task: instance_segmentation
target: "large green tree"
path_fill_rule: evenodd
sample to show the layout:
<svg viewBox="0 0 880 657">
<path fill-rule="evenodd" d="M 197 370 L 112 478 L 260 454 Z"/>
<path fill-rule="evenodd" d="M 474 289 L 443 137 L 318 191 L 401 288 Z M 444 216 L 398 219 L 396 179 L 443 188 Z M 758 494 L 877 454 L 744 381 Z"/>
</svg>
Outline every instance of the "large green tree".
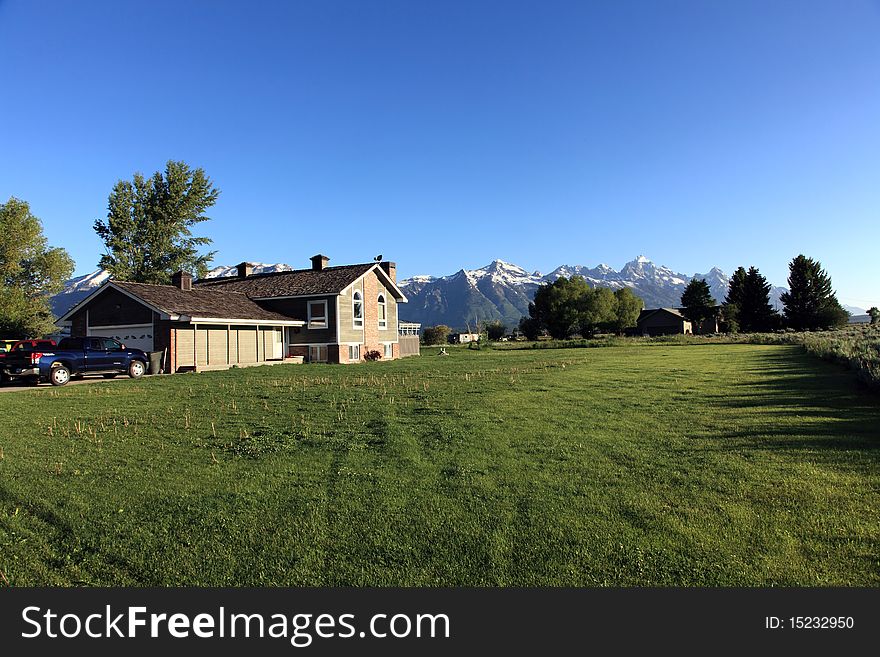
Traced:
<svg viewBox="0 0 880 657">
<path fill-rule="evenodd" d="M 48 242 L 44 235 L 41 221 L 31 213 L 28 203 L 13 197 L 0 206 L 0 337 L 9 339 L 39 337 L 55 331 L 50 304 L 50 296 L 61 291 L 74 269 L 74 262 L 62 247 L 48 247 Z"/>
<path fill-rule="evenodd" d="M 613 329 L 619 334 L 623 334 L 627 328 L 635 327 L 639 316 L 644 306 L 644 301 L 633 293 L 632 289 L 628 287 L 622 287 L 614 292 L 616 299 L 615 319 L 613 323 Z"/>
<path fill-rule="evenodd" d="M 694 278 L 687 285 L 681 297 L 681 314 L 692 323 L 694 333 L 699 333 L 702 323 L 707 319 L 714 316 L 716 312 L 716 302 L 705 279 L 698 279 Z"/>
<path fill-rule="evenodd" d="M 727 330 L 735 333 L 741 330 L 740 321 L 740 312 L 747 273 L 744 267 L 740 266 L 735 271 L 730 279 L 727 294 L 722 305 L 722 313 L 724 321 L 727 325 Z"/>
<path fill-rule="evenodd" d="M 193 236 L 193 226 L 210 219 L 204 213 L 214 205 L 220 194 L 202 168 L 193 169 L 183 162 L 169 160 L 163 173 L 157 172 L 148 178 L 137 172 L 131 181 L 118 181 L 109 196 L 107 220 L 95 220 L 94 229 L 104 243 L 106 250 L 98 265 L 109 271 L 113 278 L 135 282 L 165 284 L 170 282 L 172 274 L 179 270 L 189 271 L 197 276 L 204 276 L 215 252 L 204 253 L 202 248 L 211 243 L 210 238 Z"/>
<path fill-rule="evenodd" d="M 788 327 L 798 330 L 810 330 L 828 328 L 844 325 L 848 322 L 849 315 L 837 299 L 832 287 L 831 278 L 821 266 L 820 262 L 800 254 L 789 263 L 788 291 L 782 294 L 780 298 L 784 306 L 783 313 Z"/>
<path fill-rule="evenodd" d="M 739 321 L 741 330 L 745 332 L 764 332 L 772 330 L 778 327 L 779 321 L 778 315 L 770 303 L 769 298 L 771 286 L 764 276 L 754 267 L 750 267 L 743 282 L 740 302 Z"/>
<path fill-rule="evenodd" d="M 617 300 L 612 289 L 603 287 L 588 288 L 582 296 L 580 302 L 579 332 L 584 337 L 592 337 L 596 332 L 613 328 L 616 318 Z"/>
<path fill-rule="evenodd" d="M 570 278 L 562 277 L 553 282 L 541 285 L 535 293 L 534 301 L 529 305 L 530 316 L 555 339 L 564 339 L 568 338 L 581 329 L 584 307 L 583 299 L 590 292 L 590 287 L 582 277 L 574 276 Z"/>
</svg>

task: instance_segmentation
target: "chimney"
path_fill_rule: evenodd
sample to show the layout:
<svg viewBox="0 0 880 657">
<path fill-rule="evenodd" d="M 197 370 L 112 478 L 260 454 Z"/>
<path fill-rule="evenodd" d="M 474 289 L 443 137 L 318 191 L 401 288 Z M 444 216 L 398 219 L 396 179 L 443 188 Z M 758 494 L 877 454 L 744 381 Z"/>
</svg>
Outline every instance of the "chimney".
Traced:
<svg viewBox="0 0 880 657">
<path fill-rule="evenodd" d="M 172 275 L 172 285 L 184 291 L 191 291 L 193 278 L 191 274 L 182 270 L 180 270 Z"/>
<path fill-rule="evenodd" d="M 380 264 L 381 267 L 392 281 L 396 284 L 396 263 L 389 261 L 381 261 Z"/>
<path fill-rule="evenodd" d="M 253 274 L 253 265 L 247 262 L 243 262 L 237 265 L 238 277 L 241 278 L 245 278 Z"/>
<path fill-rule="evenodd" d="M 330 258 L 322 254 L 318 254 L 310 258 L 312 265 L 312 270 L 317 271 L 321 271 L 326 268 Z"/>
</svg>

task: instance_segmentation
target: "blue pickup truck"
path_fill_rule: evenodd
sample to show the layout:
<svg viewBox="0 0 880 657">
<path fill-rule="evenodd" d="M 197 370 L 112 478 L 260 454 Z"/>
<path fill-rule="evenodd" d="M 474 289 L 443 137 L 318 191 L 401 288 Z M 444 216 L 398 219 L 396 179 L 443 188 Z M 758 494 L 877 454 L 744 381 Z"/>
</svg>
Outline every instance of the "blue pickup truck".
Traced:
<svg viewBox="0 0 880 657">
<path fill-rule="evenodd" d="M 11 352 L 7 357 L 4 364 L 6 379 L 25 379 L 37 383 L 47 381 L 56 386 L 66 385 L 71 378 L 91 374 L 99 374 L 108 379 L 126 373 L 133 378 L 139 378 L 147 372 L 148 355 L 139 349 L 130 349 L 116 340 L 104 337 L 71 337 L 62 339 L 57 346 L 44 351 Z"/>
</svg>

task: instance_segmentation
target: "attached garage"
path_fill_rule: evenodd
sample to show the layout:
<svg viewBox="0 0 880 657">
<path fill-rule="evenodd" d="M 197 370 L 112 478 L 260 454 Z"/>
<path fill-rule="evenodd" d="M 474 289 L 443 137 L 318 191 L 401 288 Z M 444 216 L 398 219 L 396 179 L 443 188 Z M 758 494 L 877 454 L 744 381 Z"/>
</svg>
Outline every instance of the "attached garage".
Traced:
<svg viewBox="0 0 880 657">
<path fill-rule="evenodd" d="M 109 337 L 119 341 L 128 347 L 142 350 L 146 352 L 153 351 L 154 345 L 154 328 L 152 323 L 148 324 L 127 325 L 114 327 L 88 327 L 87 334 L 92 336 Z"/>
</svg>

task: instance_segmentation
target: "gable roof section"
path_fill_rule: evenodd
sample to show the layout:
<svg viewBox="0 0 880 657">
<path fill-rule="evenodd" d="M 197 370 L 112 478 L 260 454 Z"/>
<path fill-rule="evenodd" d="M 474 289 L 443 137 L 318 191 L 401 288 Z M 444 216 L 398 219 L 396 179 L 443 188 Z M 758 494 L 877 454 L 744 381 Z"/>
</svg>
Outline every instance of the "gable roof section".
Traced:
<svg viewBox="0 0 880 657">
<path fill-rule="evenodd" d="M 643 322 L 652 317 L 661 313 L 669 314 L 682 321 L 690 321 L 682 315 L 678 309 L 672 308 L 659 308 L 655 309 L 643 309 L 640 314 L 637 320 L 637 324 Z"/>
<path fill-rule="evenodd" d="M 112 281 L 108 284 L 122 290 L 169 315 L 206 318 L 223 318 L 264 321 L 281 321 L 288 322 L 297 319 L 263 308 L 244 294 L 234 292 L 194 288 L 190 291 L 184 291 L 174 286 Z"/>
<path fill-rule="evenodd" d="M 210 290 L 198 290 L 184 291 L 174 286 L 136 283 L 110 280 L 104 283 L 91 294 L 75 305 L 56 322 L 66 321 L 74 314 L 108 289 L 115 289 L 162 315 L 164 319 L 195 318 L 229 319 L 253 321 L 282 322 L 288 324 L 303 324 L 304 321 L 263 308 L 244 294 L 231 292 Z"/>
<path fill-rule="evenodd" d="M 194 282 L 193 290 L 219 290 L 242 293 L 254 299 L 340 294 L 352 284 L 375 268 L 385 280 L 397 299 L 405 301 L 406 297 L 376 262 L 370 263 L 329 267 L 319 271 L 307 269 L 251 275 L 244 278 L 232 277 L 199 280 Z"/>
</svg>

